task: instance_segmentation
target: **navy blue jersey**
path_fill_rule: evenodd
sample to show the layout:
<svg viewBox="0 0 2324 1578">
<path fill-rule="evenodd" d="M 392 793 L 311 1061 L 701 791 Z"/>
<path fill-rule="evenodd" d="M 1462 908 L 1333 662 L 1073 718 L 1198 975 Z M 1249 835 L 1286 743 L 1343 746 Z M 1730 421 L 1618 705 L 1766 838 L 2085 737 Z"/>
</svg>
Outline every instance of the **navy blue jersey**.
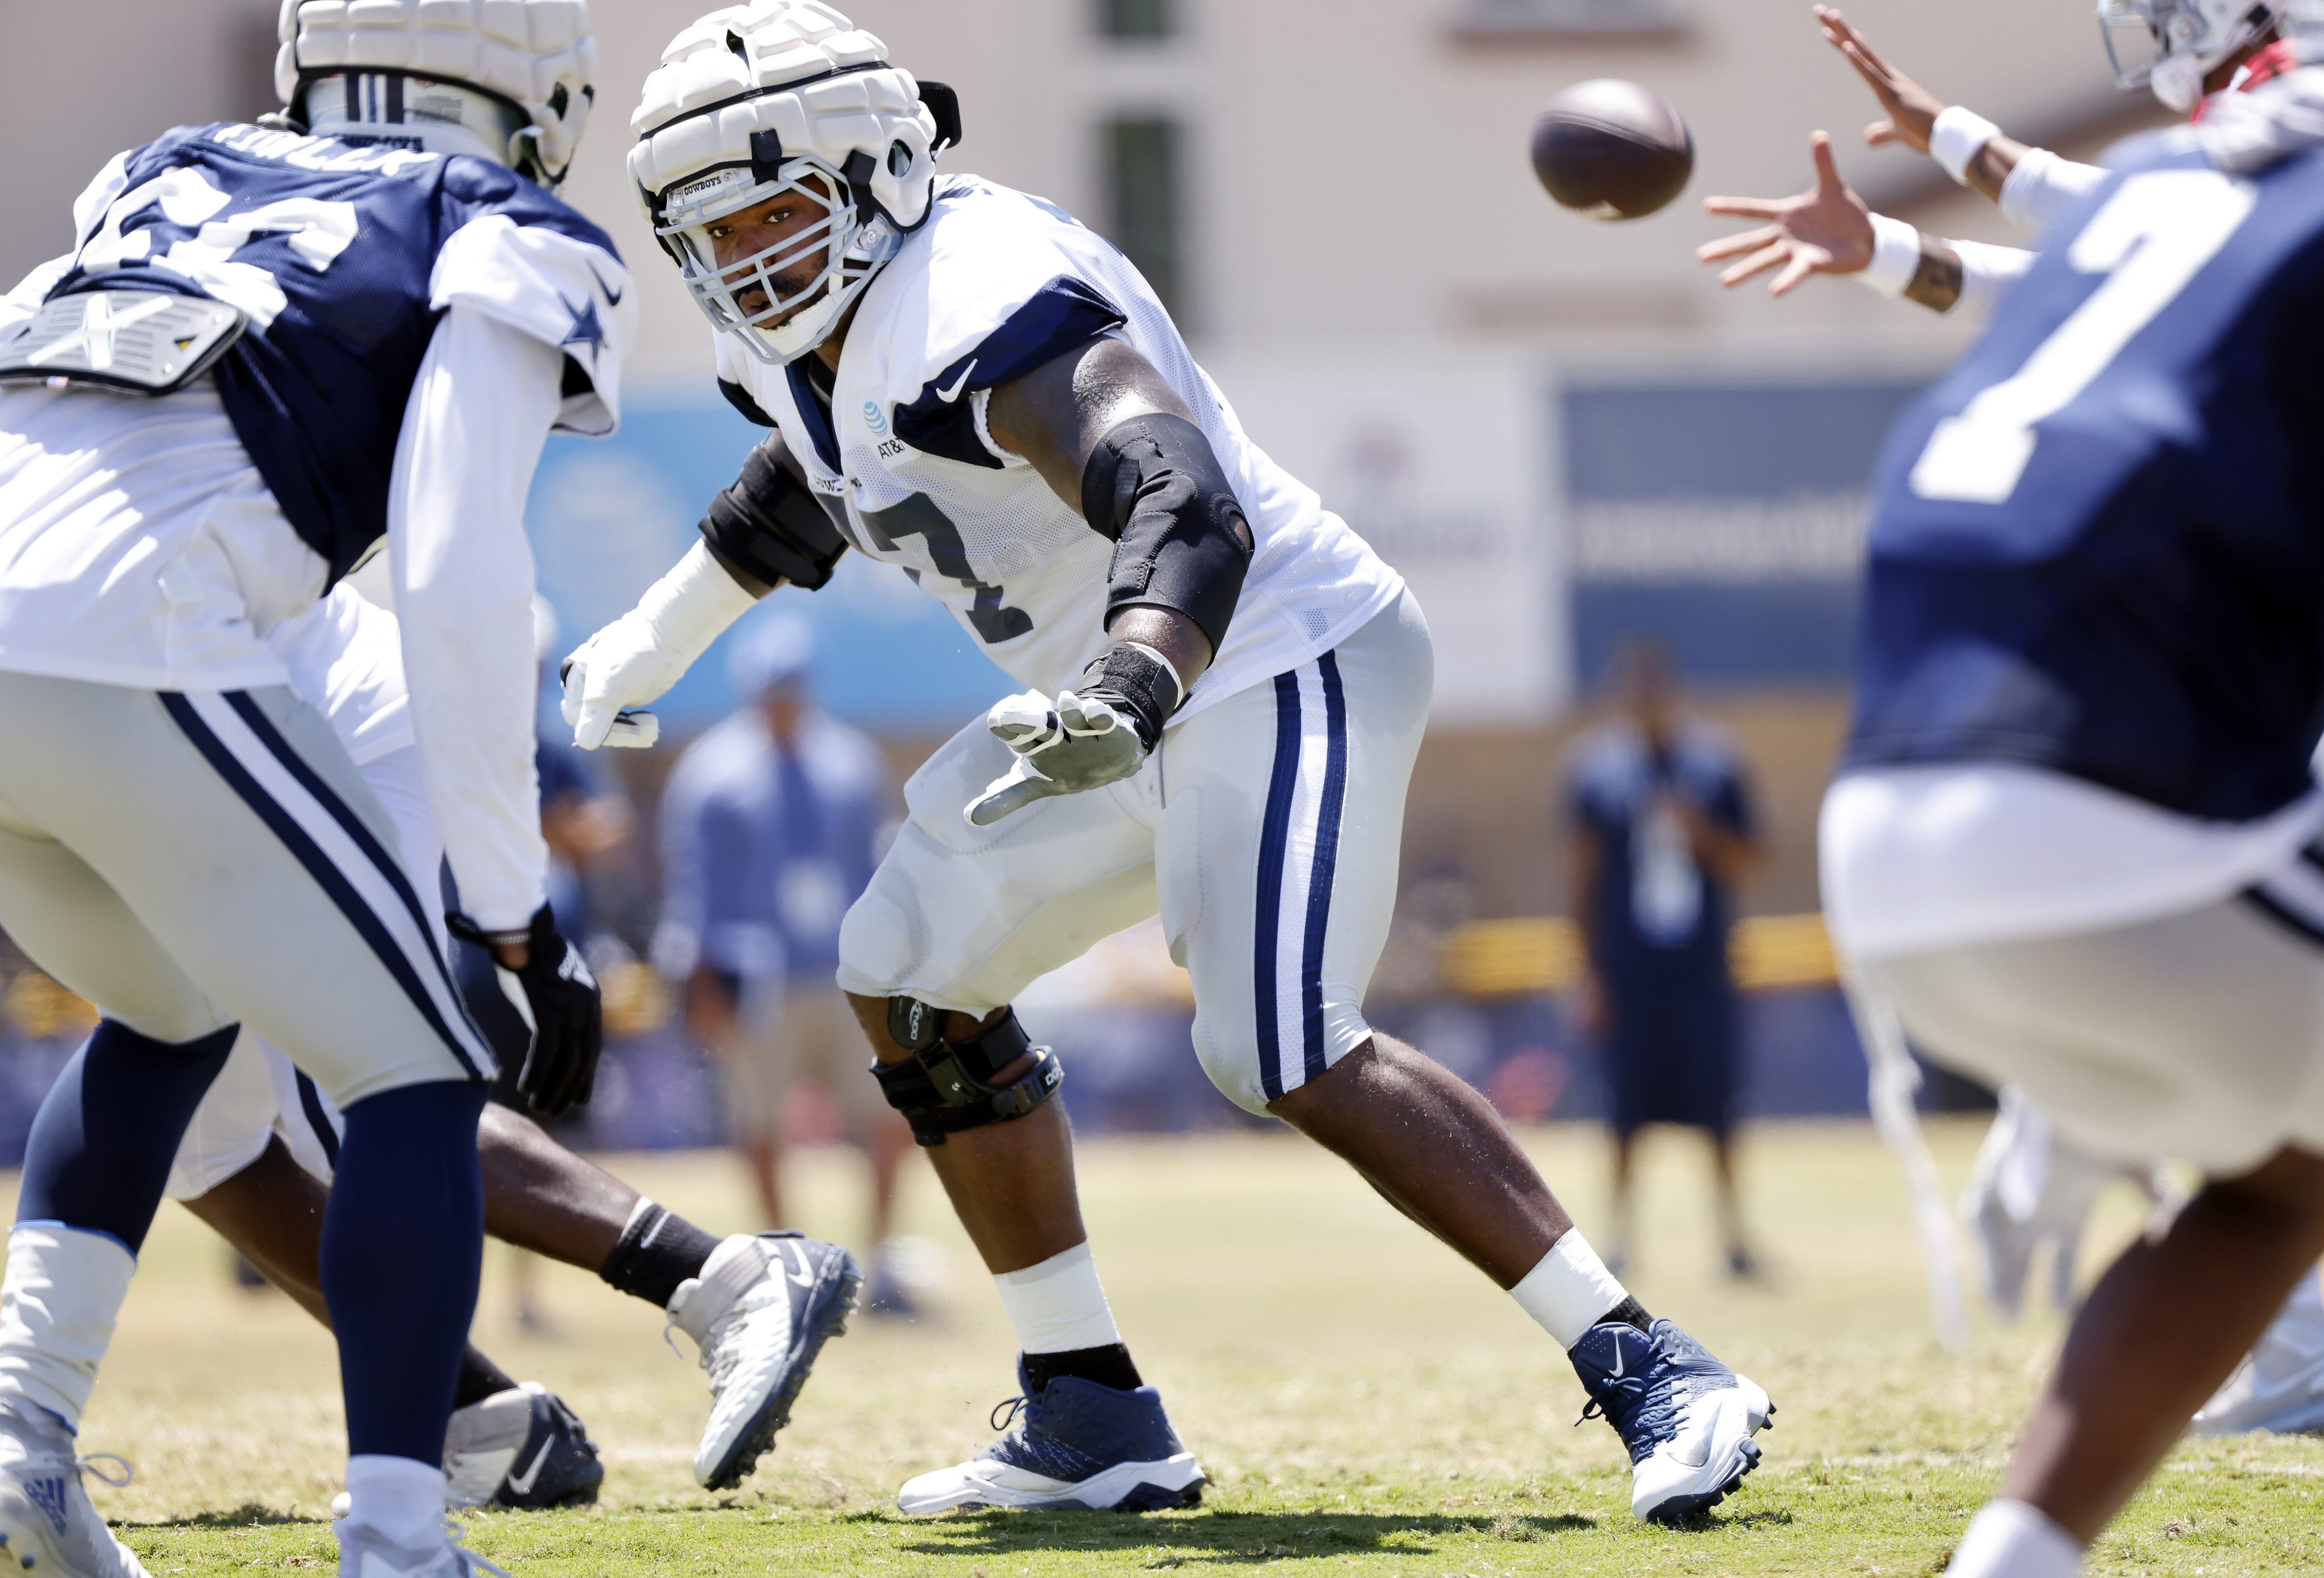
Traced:
<svg viewBox="0 0 2324 1578">
<path fill-rule="evenodd" d="M 609 238 L 589 222 L 528 179 L 483 159 L 369 147 L 222 124 L 177 129 L 121 157 L 84 200 L 73 265 L 51 295 L 104 289 L 156 289 L 213 298 L 244 310 L 250 326 L 215 371 L 219 395 L 238 435 L 290 524 L 340 576 L 386 532 L 389 479 L 407 401 L 442 309 L 466 300 L 567 351 L 565 426 L 610 431 L 618 353 L 608 352 L 605 319 L 628 287 Z"/>
<path fill-rule="evenodd" d="M 2298 154 L 2248 179 L 2217 172 L 2183 133 L 2133 143 L 2113 174 L 2056 227 L 2050 245 L 1969 356 L 1899 421 L 1884 454 L 1872 536 L 1851 766 L 2005 760 L 2064 773 L 2192 817 L 2244 821 L 2276 811 L 2306 791 L 2324 711 L 2324 150 Z"/>
</svg>

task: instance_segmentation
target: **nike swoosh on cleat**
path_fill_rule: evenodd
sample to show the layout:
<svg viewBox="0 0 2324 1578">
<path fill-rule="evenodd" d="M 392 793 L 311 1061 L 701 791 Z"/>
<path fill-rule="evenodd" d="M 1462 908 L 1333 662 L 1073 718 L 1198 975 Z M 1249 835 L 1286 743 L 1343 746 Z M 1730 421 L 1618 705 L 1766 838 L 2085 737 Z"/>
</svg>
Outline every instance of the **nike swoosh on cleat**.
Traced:
<svg viewBox="0 0 2324 1578">
<path fill-rule="evenodd" d="M 807 1261 L 803 1251 L 793 1246 L 794 1253 L 798 1256 L 802 1269 L 787 1271 L 788 1280 L 795 1285 L 804 1288 L 813 1288 L 816 1280 L 811 1269 L 807 1269 Z"/>
<path fill-rule="evenodd" d="M 1610 1375 L 1610 1379 L 1620 1379 L 1624 1372 L 1624 1352 L 1622 1344 L 1618 1339 L 1616 1345 L 1615 1362 Z"/>
<path fill-rule="evenodd" d="M 529 1467 L 521 1475 L 511 1472 L 507 1481 L 508 1488 L 518 1496 L 526 1495 L 531 1492 L 554 1444 L 553 1436 L 543 1441 L 540 1450 Z"/>
<path fill-rule="evenodd" d="M 954 383 L 949 390 L 937 387 L 935 391 L 940 400 L 948 404 L 956 402 L 963 389 L 978 362 L 973 358 Z"/>
</svg>

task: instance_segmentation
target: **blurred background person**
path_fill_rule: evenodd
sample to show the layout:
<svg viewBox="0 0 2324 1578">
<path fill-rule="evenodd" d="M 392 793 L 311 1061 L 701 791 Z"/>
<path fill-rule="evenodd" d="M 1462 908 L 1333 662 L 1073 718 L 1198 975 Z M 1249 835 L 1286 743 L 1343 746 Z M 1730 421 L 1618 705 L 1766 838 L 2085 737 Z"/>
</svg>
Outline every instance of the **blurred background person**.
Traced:
<svg viewBox="0 0 2324 1578">
<path fill-rule="evenodd" d="M 680 986 L 686 1026 L 708 1051 L 721 1080 L 731 1141 L 745 1163 L 769 1225 L 789 1225 L 779 1174 L 793 1093 L 803 1082 L 821 1088 L 869 1161 L 870 1308 L 878 1313 L 913 1313 L 891 1229 L 899 1166 L 913 1144 L 908 1126 L 880 1096 L 856 1023 L 835 983 L 840 921 L 869 881 L 894 796 L 884 757 L 869 738 L 814 707 L 807 681 L 814 638 L 802 620 L 770 615 L 738 633 L 728 669 L 738 709 L 687 748 L 671 774 L 659 807 L 666 902 L 653 951 L 665 977 Z"/>
<path fill-rule="evenodd" d="M 1712 1149 L 1718 1217 L 1731 1274 L 1745 1278 L 1759 1269 L 1743 1234 L 1732 1142 L 1738 1080 L 1738 1002 L 1728 956 L 1735 887 L 1761 860 L 1742 754 L 1723 729 L 1680 710 L 1677 674 L 1663 647 L 1635 638 L 1620 648 L 1609 670 L 1614 716 L 1578 738 L 1566 755 L 1565 804 L 1572 842 L 1571 908 L 1584 939 L 1588 964 L 1582 982 L 1581 1026 L 1603 1050 L 1612 1098 L 1613 1196 L 1612 1266 L 1628 1259 L 1634 1243 L 1634 1150 L 1639 1130 L 1649 1124 L 1673 1124 L 1704 1131 Z"/>
</svg>

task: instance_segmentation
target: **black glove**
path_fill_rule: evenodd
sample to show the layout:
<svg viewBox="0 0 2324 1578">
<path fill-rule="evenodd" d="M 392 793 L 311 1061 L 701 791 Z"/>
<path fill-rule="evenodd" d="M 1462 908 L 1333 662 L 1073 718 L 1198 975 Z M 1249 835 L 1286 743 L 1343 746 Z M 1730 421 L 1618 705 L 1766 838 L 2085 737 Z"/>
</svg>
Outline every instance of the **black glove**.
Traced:
<svg viewBox="0 0 2324 1578">
<path fill-rule="evenodd" d="M 550 907 L 545 904 L 532 917 L 525 934 L 487 933 L 465 915 L 447 915 L 447 928 L 455 936 L 483 950 L 493 964 L 500 991 L 527 1029 L 526 1045 L 515 1083 L 536 1114 L 554 1119 L 588 1102 L 604 1042 L 599 988 L 580 951 L 558 931 Z M 521 940 L 529 950 L 528 962 L 521 971 L 500 965 L 492 947 Z"/>
</svg>

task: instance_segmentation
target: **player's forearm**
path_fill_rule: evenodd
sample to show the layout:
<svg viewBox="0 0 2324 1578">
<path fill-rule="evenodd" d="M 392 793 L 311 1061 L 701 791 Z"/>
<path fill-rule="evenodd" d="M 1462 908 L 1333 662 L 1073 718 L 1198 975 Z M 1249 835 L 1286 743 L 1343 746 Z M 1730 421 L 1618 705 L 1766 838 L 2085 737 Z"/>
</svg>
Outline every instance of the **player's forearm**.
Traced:
<svg viewBox="0 0 2324 1578">
<path fill-rule="evenodd" d="M 2006 136 L 1997 134 L 1983 145 L 1965 167 L 1966 184 L 1996 204 L 2001 203 L 2004 189 L 2012 173 L 2030 151 L 2026 145 Z"/>
<path fill-rule="evenodd" d="M 1950 312 L 1960 301 L 1964 282 L 1960 254 L 1941 240 L 1923 236 L 1920 258 L 1910 282 L 1902 293 L 1904 297 L 1941 314 Z"/>
<path fill-rule="evenodd" d="M 1865 285 L 1883 294 L 1904 297 L 1937 312 L 1982 317 L 1990 312 L 2031 267 L 2037 254 L 2024 250 L 1924 236 L 1910 225 L 1886 216 L 1871 216 L 1876 235 L 1873 263 L 1856 276 Z"/>
<path fill-rule="evenodd" d="M 522 528 L 524 498 L 559 400 L 562 362 L 557 350 L 479 315 L 455 308 L 438 328 L 410 399 L 391 484 L 389 524 L 407 683 L 429 796 L 467 914 L 487 931 L 521 930 L 544 901 L 547 851 L 540 827 L 534 765 L 536 663 L 532 635 L 532 559 Z"/>
<path fill-rule="evenodd" d="M 1148 605 L 1125 608 L 1112 620 L 1105 631 L 1111 642 L 1135 643 L 1157 652 L 1169 662 L 1180 679 L 1182 690 L 1190 689 L 1215 656 L 1208 639 L 1190 618 L 1174 610 Z"/>
</svg>

